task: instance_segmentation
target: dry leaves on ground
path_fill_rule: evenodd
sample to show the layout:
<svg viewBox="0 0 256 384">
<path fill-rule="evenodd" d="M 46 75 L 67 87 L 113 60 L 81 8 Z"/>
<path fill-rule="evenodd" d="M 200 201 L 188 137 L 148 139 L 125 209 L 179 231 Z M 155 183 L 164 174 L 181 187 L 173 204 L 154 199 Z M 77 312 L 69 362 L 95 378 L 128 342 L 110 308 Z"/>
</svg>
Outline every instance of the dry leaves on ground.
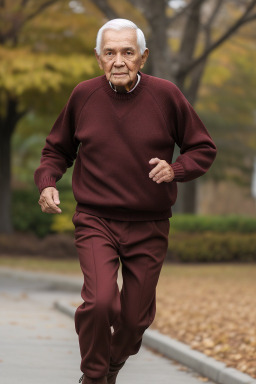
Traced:
<svg viewBox="0 0 256 384">
<path fill-rule="evenodd" d="M 157 314 L 150 328 L 157 329 L 171 337 L 187 344 L 192 348 L 200 351 L 224 363 L 256 378 L 256 265 L 224 265 L 220 266 L 212 265 L 182 265 L 178 266 L 165 265 L 162 270 L 157 287 Z"/>
</svg>

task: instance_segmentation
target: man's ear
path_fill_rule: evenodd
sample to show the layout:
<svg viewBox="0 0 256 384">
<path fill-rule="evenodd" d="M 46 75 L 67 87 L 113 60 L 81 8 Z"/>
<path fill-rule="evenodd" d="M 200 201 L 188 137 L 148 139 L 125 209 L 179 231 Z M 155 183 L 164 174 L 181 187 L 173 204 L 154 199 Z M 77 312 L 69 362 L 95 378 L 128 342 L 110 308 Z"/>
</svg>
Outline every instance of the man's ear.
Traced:
<svg viewBox="0 0 256 384">
<path fill-rule="evenodd" d="M 95 56 L 97 60 L 99 66 L 102 71 L 103 69 L 103 68 L 100 57 L 97 53 L 95 48 L 94 50 Z"/>
<path fill-rule="evenodd" d="M 149 54 L 149 50 L 150 49 L 146 48 L 142 56 L 142 61 L 140 66 L 141 70 L 144 66 L 147 60 Z"/>
</svg>

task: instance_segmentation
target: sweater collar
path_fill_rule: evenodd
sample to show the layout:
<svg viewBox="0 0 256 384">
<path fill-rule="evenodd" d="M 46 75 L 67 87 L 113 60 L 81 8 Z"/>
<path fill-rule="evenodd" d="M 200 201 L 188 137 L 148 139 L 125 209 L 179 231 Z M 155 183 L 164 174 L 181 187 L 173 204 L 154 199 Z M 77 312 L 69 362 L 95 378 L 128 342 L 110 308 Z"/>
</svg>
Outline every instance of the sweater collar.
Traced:
<svg viewBox="0 0 256 384">
<path fill-rule="evenodd" d="M 141 77 L 140 73 L 137 73 L 137 81 L 133 88 L 129 91 L 123 93 L 129 93 L 131 92 L 136 88 L 140 81 Z M 116 88 L 111 82 L 110 80 L 109 83 L 112 89 L 116 92 L 118 92 L 116 89 Z"/>
<path fill-rule="evenodd" d="M 143 87 L 146 80 L 145 75 L 141 72 L 139 70 L 138 74 L 140 77 L 140 79 L 136 84 L 131 91 L 124 93 L 116 92 L 110 85 L 105 75 L 102 76 L 102 85 L 105 92 L 109 95 L 116 99 L 127 100 L 131 99 L 139 94 Z"/>
</svg>

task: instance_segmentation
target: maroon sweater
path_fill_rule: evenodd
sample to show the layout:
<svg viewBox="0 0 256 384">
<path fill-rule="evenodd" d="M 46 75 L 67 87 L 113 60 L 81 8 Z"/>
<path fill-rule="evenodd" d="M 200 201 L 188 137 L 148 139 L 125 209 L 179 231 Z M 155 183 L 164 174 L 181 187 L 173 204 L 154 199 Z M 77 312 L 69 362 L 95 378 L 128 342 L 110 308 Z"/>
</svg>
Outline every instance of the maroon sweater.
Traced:
<svg viewBox="0 0 256 384">
<path fill-rule="evenodd" d="M 40 193 L 45 188 L 51 186 L 56 187 L 56 183 L 76 158 L 72 180 L 72 187 L 78 210 L 97 216 L 119 220 L 156 220 L 169 218 L 172 214 L 171 207 L 175 202 L 177 195 L 177 182 L 184 182 L 192 180 L 202 175 L 209 169 L 216 155 L 216 147 L 207 130 L 192 107 L 180 91 L 172 82 L 141 73 L 141 79 L 137 87 L 130 93 L 117 93 L 110 86 L 105 75 L 82 82 L 75 87 L 67 103 L 55 122 L 43 148 L 40 166 L 35 170 L 34 179 Z M 156 157 L 166 160 L 173 168 L 175 177 L 172 182 L 162 182 L 158 184 L 149 177 L 149 173 L 156 165 L 149 164 L 149 160 Z M 180 147 L 180 156 L 172 163 L 173 152 L 175 143 Z"/>
</svg>

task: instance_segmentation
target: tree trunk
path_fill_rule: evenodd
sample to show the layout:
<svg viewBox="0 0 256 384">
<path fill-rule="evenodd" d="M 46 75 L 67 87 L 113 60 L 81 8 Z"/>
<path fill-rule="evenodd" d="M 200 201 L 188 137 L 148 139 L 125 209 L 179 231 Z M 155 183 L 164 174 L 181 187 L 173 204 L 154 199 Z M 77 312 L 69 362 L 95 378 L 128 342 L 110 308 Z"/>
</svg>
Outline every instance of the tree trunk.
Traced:
<svg viewBox="0 0 256 384">
<path fill-rule="evenodd" d="M 194 180 L 189 182 L 183 183 L 178 183 L 178 195 L 177 200 L 175 204 L 174 212 L 179 213 L 189 213 L 193 214 L 197 213 L 198 207 L 198 180 Z"/>
<path fill-rule="evenodd" d="M 6 96 L 6 116 L 0 119 L 0 219 L 0 233 L 9 233 L 13 232 L 13 229 L 11 217 L 11 141 L 12 135 L 16 127 L 19 120 L 24 116 L 27 111 L 18 112 L 18 100 L 7 95 Z"/>
<path fill-rule="evenodd" d="M 5 135 L 1 135 L 0 146 L 0 218 L 1 216 L 0 225 L 0 233 L 11 233 L 13 230 L 11 218 L 11 135 L 8 134 L 8 130 Z"/>
</svg>

